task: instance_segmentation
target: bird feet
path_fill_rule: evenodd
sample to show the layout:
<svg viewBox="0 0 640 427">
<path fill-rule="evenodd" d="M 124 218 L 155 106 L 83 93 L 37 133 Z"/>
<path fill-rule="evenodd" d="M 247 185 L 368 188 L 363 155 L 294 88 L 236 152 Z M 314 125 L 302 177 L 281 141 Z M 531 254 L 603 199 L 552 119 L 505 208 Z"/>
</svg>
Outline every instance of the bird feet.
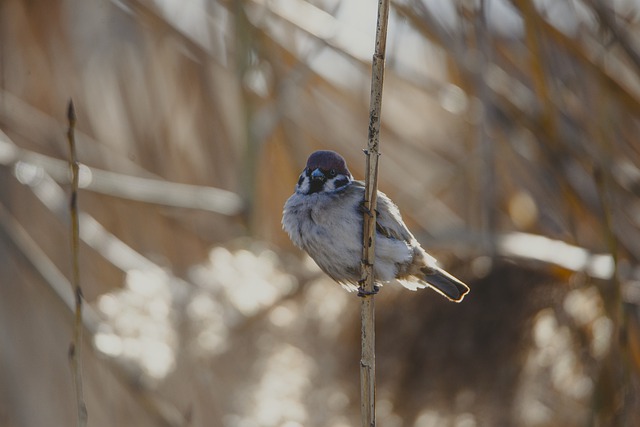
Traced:
<svg viewBox="0 0 640 427">
<path fill-rule="evenodd" d="M 377 294 L 379 292 L 380 288 L 379 286 L 374 284 L 373 291 L 368 291 L 364 289 L 364 281 L 360 280 L 362 281 L 359 281 L 358 294 L 356 294 L 360 297 L 362 297 L 369 296 Z"/>
</svg>

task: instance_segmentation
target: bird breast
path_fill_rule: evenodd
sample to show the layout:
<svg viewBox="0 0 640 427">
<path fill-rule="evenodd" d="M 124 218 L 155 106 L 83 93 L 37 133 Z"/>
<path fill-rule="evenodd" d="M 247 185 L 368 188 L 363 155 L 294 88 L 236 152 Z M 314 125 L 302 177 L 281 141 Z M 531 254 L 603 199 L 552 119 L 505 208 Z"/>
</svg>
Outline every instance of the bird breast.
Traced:
<svg viewBox="0 0 640 427">
<path fill-rule="evenodd" d="M 342 191 L 334 193 L 321 193 L 306 195 L 297 193 L 291 196 L 285 205 L 283 216 L 283 227 L 297 246 L 305 250 L 324 271 L 335 280 L 342 283 L 355 283 L 359 280 L 362 254 L 362 214 L 359 209 L 363 196 L 363 188 L 351 186 Z M 383 282 L 393 280 L 401 266 L 411 261 L 414 252 L 408 243 L 401 239 L 391 238 L 378 234 L 376 240 L 376 250 L 375 273 L 377 279 Z M 382 214 L 389 215 L 387 204 L 382 204 Z"/>
<path fill-rule="evenodd" d="M 360 263 L 362 227 L 361 222 L 355 207 L 348 206 L 348 197 L 346 201 L 343 193 L 327 194 L 321 193 L 306 195 L 296 193 L 289 198 L 285 205 L 283 217 L 283 227 L 297 246 L 307 251 L 320 267 L 337 280 L 338 271 L 331 273 L 326 270 L 352 269 Z"/>
</svg>

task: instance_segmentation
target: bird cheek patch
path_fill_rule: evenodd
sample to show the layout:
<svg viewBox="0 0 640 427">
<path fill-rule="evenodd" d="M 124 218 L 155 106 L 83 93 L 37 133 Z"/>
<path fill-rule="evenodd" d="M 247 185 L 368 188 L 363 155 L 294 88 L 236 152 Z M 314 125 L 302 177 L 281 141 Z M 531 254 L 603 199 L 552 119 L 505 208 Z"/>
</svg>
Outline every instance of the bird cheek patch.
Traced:
<svg viewBox="0 0 640 427">
<path fill-rule="evenodd" d="M 338 189 L 346 185 L 349 181 L 347 178 L 340 178 L 334 181 L 334 188 Z"/>
<path fill-rule="evenodd" d="M 309 190 L 309 179 L 303 175 L 302 174 L 298 182 L 298 184 L 296 190 L 297 193 L 306 194 L 308 194 Z"/>
</svg>

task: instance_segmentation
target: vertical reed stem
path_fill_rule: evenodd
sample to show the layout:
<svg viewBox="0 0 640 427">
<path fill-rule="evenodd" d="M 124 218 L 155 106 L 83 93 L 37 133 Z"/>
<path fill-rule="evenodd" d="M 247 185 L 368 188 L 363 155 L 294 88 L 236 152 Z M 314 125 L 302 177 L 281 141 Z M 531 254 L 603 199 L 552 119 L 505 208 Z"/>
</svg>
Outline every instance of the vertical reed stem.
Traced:
<svg viewBox="0 0 640 427">
<path fill-rule="evenodd" d="M 361 282 L 361 292 L 362 296 L 361 307 L 361 360 L 360 367 L 361 389 L 361 415 L 362 427 L 372 427 L 376 425 L 375 416 L 375 315 L 374 296 L 375 292 L 374 275 L 376 215 L 377 197 L 377 181 L 379 153 L 379 137 L 381 121 L 381 112 L 387 28 L 389 9 L 389 0 L 379 0 L 375 47 L 372 63 L 372 71 L 370 109 L 368 136 L 368 148 L 365 152 L 366 156 L 365 188 L 363 232 L 363 256 Z"/>
<path fill-rule="evenodd" d="M 83 427 L 87 425 L 88 415 L 83 395 L 82 372 L 82 334 L 83 330 L 82 315 L 82 293 L 79 274 L 79 223 L 77 197 L 78 193 L 79 165 L 76 152 L 75 135 L 76 114 L 72 99 L 68 105 L 67 116 L 69 125 L 67 135 L 70 155 L 69 162 L 72 175 L 70 204 L 71 224 L 72 281 L 75 297 L 75 312 L 73 341 L 70 346 L 69 355 L 74 383 L 77 408 L 77 426 Z"/>
</svg>

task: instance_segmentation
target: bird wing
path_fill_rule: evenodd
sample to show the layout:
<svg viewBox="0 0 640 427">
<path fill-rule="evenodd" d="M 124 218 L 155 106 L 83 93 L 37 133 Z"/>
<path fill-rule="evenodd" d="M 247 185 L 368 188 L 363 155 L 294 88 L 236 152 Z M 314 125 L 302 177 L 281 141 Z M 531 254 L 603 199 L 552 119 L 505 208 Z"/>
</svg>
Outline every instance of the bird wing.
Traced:
<svg viewBox="0 0 640 427">
<path fill-rule="evenodd" d="M 415 239 L 411 233 L 404 224 L 398 209 L 396 206 L 384 193 L 380 193 L 377 206 L 376 227 L 378 233 L 388 238 L 392 239 L 401 240 L 408 243 Z"/>
<path fill-rule="evenodd" d="M 382 192 L 378 191 L 378 195 L 376 211 L 376 229 L 379 235 L 391 239 L 403 241 L 408 243 L 416 239 L 404 224 L 399 209 L 387 195 Z M 362 187 L 364 193 L 364 183 L 361 181 L 355 181 L 352 183 L 359 187 Z"/>
</svg>

